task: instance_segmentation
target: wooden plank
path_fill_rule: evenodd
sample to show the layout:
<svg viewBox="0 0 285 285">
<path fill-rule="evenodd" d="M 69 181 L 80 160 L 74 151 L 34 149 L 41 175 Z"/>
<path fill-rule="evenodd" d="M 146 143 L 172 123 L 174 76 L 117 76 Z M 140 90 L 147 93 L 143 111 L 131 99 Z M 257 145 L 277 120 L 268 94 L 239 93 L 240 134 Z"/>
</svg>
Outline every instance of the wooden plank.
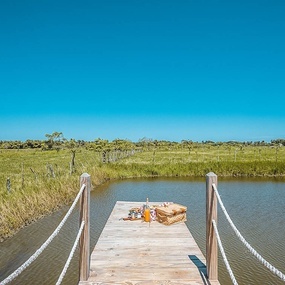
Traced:
<svg viewBox="0 0 285 285">
<path fill-rule="evenodd" d="M 184 222 L 182 223 L 166 226 L 157 222 L 146 223 L 141 220 L 131 221 L 125 221 L 121 219 L 127 216 L 130 208 L 142 206 L 143 202 L 130 202 L 118 201 L 115 206 L 103 230 L 91 255 L 90 262 L 90 275 L 87 281 L 80 281 L 79 285 L 91 285 L 123 284 L 127 285 L 166 284 L 170 285 L 179 284 L 209 284 L 204 275 L 206 274 L 205 259 Z M 214 285 L 218 285 L 220 283 L 210 283 Z M 158 202 L 151 204 L 161 204 Z"/>
<path fill-rule="evenodd" d="M 214 285 L 219 285 L 221 284 L 217 281 L 211 281 L 211 283 L 210 283 L 206 280 L 188 280 L 184 279 L 184 280 L 179 279 L 177 280 L 158 280 L 160 281 L 152 280 L 147 280 L 149 281 L 141 280 L 132 280 L 132 282 L 128 281 L 124 282 L 114 281 L 116 282 L 106 282 L 88 281 L 84 281 L 80 282 L 80 285 L 203 285 L 207 284 Z"/>
</svg>

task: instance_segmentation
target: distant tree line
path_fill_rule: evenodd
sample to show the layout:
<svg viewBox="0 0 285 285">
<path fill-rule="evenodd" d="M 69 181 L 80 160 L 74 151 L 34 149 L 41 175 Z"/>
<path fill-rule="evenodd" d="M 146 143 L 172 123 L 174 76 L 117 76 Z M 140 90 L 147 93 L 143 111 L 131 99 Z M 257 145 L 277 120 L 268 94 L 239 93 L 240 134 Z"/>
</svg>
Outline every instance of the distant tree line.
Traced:
<svg viewBox="0 0 285 285">
<path fill-rule="evenodd" d="M 133 142 L 129 140 L 120 139 L 116 139 L 112 141 L 98 138 L 92 141 L 78 140 L 72 139 L 68 140 L 64 137 L 62 132 L 54 132 L 53 134 L 45 134 L 46 140 L 35 140 L 29 139 L 23 142 L 18 140 L 11 141 L 1 140 L 0 143 L 0 149 L 34 149 L 49 150 L 72 149 L 82 147 L 100 152 L 121 151 L 138 149 L 145 150 L 150 150 L 158 148 L 170 149 L 185 148 L 191 149 L 196 146 L 201 145 L 206 145 L 219 146 L 223 145 L 238 146 L 279 146 L 285 146 L 285 139 L 276 139 L 269 142 L 261 141 L 250 141 L 242 142 L 236 141 L 216 142 L 208 140 L 200 142 L 189 140 L 182 140 L 181 142 L 161 140 L 156 140 L 145 138 L 140 139 L 138 142 Z"/>
</svg>

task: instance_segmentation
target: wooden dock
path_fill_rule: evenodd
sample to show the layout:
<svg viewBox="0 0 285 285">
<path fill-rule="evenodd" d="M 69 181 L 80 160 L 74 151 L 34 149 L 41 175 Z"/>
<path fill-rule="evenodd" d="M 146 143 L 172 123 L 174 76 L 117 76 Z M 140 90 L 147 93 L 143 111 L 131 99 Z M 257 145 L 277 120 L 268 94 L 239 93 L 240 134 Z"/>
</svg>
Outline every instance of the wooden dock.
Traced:
<svg viewBox="0 0 285 285">
<path fill-rule="evenodd" d="M 219 281 L 213 281 L 209 282 L 206 277 L 206 273 L 205 258 L 199 248 L 186 225 L 182 223 L 166 226 L 155 221 L 150 223 L 146 223 L 141 220 L 129 221 L 122 220 L 123 217 L 127 217 L 129 210 L 133 207 L 140 207 L 144 202 L 128 202 L 118 201 L 115 206 L 104 228 L 92 253 L 90 263 L 90 275 L 87 281 L 80 281 L 78 285 L 104 285 L 111 284 L 138 285 L 157 284 L 164 285 L 193 284 L 197 285 L 204 284 L 219 285 Z M 186 218 L 191 220 L 191 216 Z M 156 205 L 161 203 L 155 202 Z"/>
</svg>

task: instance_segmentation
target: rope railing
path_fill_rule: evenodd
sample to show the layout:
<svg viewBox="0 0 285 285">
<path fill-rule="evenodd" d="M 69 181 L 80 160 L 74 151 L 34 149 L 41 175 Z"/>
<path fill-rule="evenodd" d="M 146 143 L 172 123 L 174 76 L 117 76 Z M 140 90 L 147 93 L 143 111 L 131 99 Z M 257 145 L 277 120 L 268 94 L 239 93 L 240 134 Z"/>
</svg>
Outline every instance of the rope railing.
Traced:
<svg viewBox="0 0 285 285">
<path fill-rule="evenodd" d="M 17 277 L 27 268 L 34 262 L 47 247 L 58 234 L 73 211 L 84 190 L 86 186 L 86 184 L 82 184 L 82 185 L 73 203 L 64 217 L 58 226 L 54 231 L 49 237 L 33 255 L 25 262 L 12 273 L 2 281 L 1 280 L 0 285 L 5 285 L 9 283 Z M 81 227 L 83 228 L 82 224 Z"/>
<path fill-rule="evenodd" d="M 56 285 L 60 285 L 64 278 L 71 261 L 73 256 L 76 249 L 81 236 L 82 232 L 84 228 L 85 223 L 86 222 L 82 221 L 81 225 L 76 238 L 70 253 L 68 258 L 62 271 L 60 275 L 56 284 Z"/>
<path fill-rule="evenodd" d="M 227 259 L 223 246 L 221 241 L 215 220 L 212 221 L 212 222 L 217 239 L 218 245 L 224 262 L 227 270 L 230 276 L 233 285 L 238 285 L 237 281 L 236 280 L 232 270 Z"/>
<path fill-rule="evenodd" d="M 223 212 L 227 220 L 235 233 L 239 239 L 246 247 L 252 255 L 256 257 L 259 262 L 260 262 L 266 267 L 274 274 L 279 277 L 282 281 L 285 281 L 285 276 L 282 272 L 277 269 L 262 257 L 252 246 L 248 243 L 234 224 L 226 210 L 226 209 L 221 199 L 216 186 L 213 182 L 212 186 L 218 201 Z"/>
</svg>

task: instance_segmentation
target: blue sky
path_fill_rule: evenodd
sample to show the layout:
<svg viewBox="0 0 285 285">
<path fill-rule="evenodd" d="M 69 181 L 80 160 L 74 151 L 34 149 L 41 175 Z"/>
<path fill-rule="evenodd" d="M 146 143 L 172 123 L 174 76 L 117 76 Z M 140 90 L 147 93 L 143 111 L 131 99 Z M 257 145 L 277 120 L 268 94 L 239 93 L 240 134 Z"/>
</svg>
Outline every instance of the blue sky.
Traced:
<svg viewBox="0 0 285 285">
<path fill-rule="evenodd" d="M 196 141 L 208 140 L 219 141 L 237 140 L 248 141 L 270 140 L 285 137 L 285 1 L 245 0 L 234 1 L 179 0 L 175 1 L 135 0 L 74 1 L 56 0 L 1 0 L 0 5 L 0 93 L 1 99 L 0 124 L 0 140 L 44 139 L 47 133 L 62 132 L 66 138 L 89 140 L 100 138 L 111 140 L 118 138 L 136 141 L 144 137 L 152 139 L 178 141 L 185 139 Z"/>
</svg>

